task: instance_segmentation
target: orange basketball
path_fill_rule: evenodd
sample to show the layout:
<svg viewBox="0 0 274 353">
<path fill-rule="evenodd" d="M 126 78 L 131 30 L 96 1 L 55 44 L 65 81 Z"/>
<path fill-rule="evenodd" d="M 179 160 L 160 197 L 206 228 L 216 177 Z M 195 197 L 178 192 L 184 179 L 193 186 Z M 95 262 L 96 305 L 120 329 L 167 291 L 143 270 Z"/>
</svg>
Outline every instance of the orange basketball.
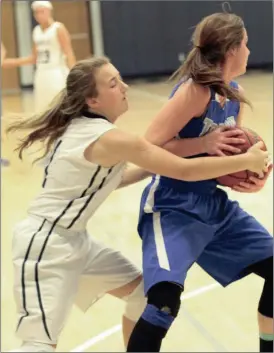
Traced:
<svg viewBox="0 0 274 353">
<path fill-rule="evenodd" d="M 231 187 L 238 185 L 241 182 L 249 182 L 249 177 L 252 176 L 258 176 L 256 175 L 257 174 L 247 170 L 243 170 L 243 171 L 235 173 L 222 176 L 218 178 L 217 179 L 220 185 Z M 244 138 L 245 139 L 245 143 L 234 146 L 238 148 L 243 152 L 241 153 L 245 153 L 251 146 L 260 141 L 263 141 L 264 145 L 264 150 L 267 150 L 266 146 L 263 140 L 257 133 L 252 130 L 248 128 L 242 127 L 237 127 L 238 129 L 243 131 L 244 133 L 243 139 Z M 227 155 L 231 155 L 234 153 L 223 151 Z"/>
</svg>

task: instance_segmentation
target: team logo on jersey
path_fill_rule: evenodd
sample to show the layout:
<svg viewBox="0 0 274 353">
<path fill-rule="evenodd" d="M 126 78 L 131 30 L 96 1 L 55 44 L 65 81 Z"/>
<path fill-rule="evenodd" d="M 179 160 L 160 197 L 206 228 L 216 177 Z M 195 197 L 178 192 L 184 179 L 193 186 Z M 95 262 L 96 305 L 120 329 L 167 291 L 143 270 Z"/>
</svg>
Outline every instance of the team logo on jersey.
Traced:
<svg viewBox="0 0 274 353">
<path fill-rule="evenodd" d="M 217 124 L 211 119 L 207 117 L 204 119 L 203 124 L 203 128 L 199 136 L 203 136 L 221 126 L 229 126 L 233 127 L 236 126 L 236 122 L 234 116 L 230 116 L 228 117 L 227 117 L 224 123 Z"/>
</svg>

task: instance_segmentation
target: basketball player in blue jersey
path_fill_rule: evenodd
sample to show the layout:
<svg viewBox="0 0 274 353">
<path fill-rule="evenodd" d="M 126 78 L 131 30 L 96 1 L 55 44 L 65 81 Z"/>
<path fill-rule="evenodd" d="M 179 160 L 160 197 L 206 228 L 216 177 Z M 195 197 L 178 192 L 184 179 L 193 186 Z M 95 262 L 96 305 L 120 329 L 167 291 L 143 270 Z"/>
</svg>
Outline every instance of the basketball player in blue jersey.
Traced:
<svg viewBox="0 0 274 353">
<path fill-rule="evenodd" d="M 208 273 L 222 285 L 225 286 L 251 273 L 261 276 L 265 281 L 258 308 L 258 319 L 260 335 L 260 352 L 273 352 L 273 237 L 255 219 L 240 208 L 237 202 L 229 200 L 226 192 L 219 188 L 215 179 L 202 181 L 190 182 L 177 180 L 157 174 L 145 189 L 142 196 L 138 229 L 143 245 L 143 270 L 145 293 L 148 299 L 148 303 L 131 336 L 128 347 L 128 352 L 155 352 L 160 350 L 162 340 L 166 335 L 180 308 L 180 297 L 184 289 L 185 281 L 189 269 L 195 261 Z M 222 155 L 225 150 L 236 152 L 234 144 L 240 142 L 241 136 L 235 127 L 242 124 L 243 104 L 248 102 L 244 95 L 243 90 L 233 79 L 245 72 L 249 53 L 247 46 L 247 33 L 241 18 L 233 14 L 217 13 L 204 18 L 197 26 L 193 36 L 193 48 L 183 64 L 176 73 L 179 80 L 171 95 L 170 99 L 151 124 L 145 136 L 151 142 L 184 157 L 188 156 L 195 157 L 206 154 L 217 154 Z M 234 189 L 244 192 L 257 191 L 265 182 L 267 175 L 264 179 L 252 178 L 250 184 L 243 184 Z"/>
<path fill-rule="evenodd" d="M 141 273 L 131 262 L 118 252 L 99 243 L 89 236 L 86 230 L 88 221 L 112 191 L 119 186 L 128 185 L 143 179 L 154 172 L 168 177 L 190 181 L 208 179 L 247 168 L 263 175 L 269 154 L 261 150 L 262 144 L 251 147 L 246 154 L 230 157 L 208 157 L 190 160 L 180 158 L 160 148 L 149 143 L 144 139 L 121 131 L 114 124 L 117 118 L 127 110 L 128 106 L 126 94 L 127 86 L 122 80 L 116 68 L 105 58 L 96 58 L 80 62 L 71 69 L 67 79 L 66 87 L 57 99 L 45 112 L 25 121 L 15 122 L 7 131 L 26 129 L 29 133 L 18 146 L 20 158 L 24 150 L 36 142 L 45 142 L 45 155 L 51 151 L 50 161 L 46 167 L 41 191 L 28 208 L 28 217 L 15 227 L 13 239 L 14 290 L 18 314 L 17 334 L 24 343 L 18 351 L 35 352 L 53 352 L 65 321 L 74 301 L 84 310 L 106 292 L 127 302 L 123 323 L 124 342 L 126 346 L 135 323 L 143 312 L 146 304 Z M 129 170 L 124 170 L 127 161 L 140 166 Z"/>
</svg>

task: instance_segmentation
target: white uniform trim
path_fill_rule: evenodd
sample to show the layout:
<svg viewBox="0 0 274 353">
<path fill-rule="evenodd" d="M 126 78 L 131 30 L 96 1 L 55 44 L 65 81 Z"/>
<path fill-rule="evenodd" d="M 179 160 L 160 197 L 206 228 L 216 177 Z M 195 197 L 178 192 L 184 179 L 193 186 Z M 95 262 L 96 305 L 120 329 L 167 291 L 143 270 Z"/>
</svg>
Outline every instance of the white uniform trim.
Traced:
<svg viewBox="0 0 274 353">
<path fill-rule="evenodd" d="M 120 184 L 125 166 L 125 163 L 121 163 L 111 168 L 105 168 L 89 162 L 84 158 L 84 152 L 87 147 L 105 133 L 110 130 L 117 127 L 104 119 L 93 119 L 82 117 L 73 121 L 60 140 L 56 144 L 51 156 L 49 163 L 45 169 L 45 175 L 43 183 L 43 189 L 39 196 L 31 203 L 29 210 L 29 214 L 43 218 L 67 229 L 78 230 L 84 230 L 88 221 L 97 209 L 112 191 Z"/>
</svg>

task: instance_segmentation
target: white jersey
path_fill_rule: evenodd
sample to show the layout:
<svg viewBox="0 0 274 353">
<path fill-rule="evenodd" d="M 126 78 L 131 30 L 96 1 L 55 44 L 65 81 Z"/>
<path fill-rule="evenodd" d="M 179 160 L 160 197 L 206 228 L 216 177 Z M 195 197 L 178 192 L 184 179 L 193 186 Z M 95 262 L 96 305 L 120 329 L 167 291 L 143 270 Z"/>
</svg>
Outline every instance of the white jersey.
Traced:
<svg viewBox="0 0 274 353">
<path fill-rule="evenodd" d="M 97 115 L 86 113 L 85 116 L 72 120 L 71 124 L 63 135 L 56 143 L 48 164 L 45 169 L 44 179 L 42 184 L 43 188 L 40 194 L 31 204 L 28 213 L 35 216 L 41 217 L 56 225 L 62 226 L 64 228 L 79 231 L 85 229 L 88 221 L 94 213 L 111 192 L 117 188 L 121 181 L 125 163 L 120 163 L 110 168 L 106 168 L 87 161 L 84 156 L 84 152 L 87 147 L 98 139 L 102 135 L 116 126 Z"/>
<path fill-rule="evenodd" d="M 57 31 L 60 25 L 60 22 L 54 22 L 51 26 L 44 30 L 43 31 L 40 25 L 36 26 L 33 31 L 33 40 L 37 49 L 37 63 L 36 61 L 37 70 L 45 69 L 54 68 L 66 65 L 65 61 L 65 57 L 59 42 L 58 37 Z"/>
</svg>

